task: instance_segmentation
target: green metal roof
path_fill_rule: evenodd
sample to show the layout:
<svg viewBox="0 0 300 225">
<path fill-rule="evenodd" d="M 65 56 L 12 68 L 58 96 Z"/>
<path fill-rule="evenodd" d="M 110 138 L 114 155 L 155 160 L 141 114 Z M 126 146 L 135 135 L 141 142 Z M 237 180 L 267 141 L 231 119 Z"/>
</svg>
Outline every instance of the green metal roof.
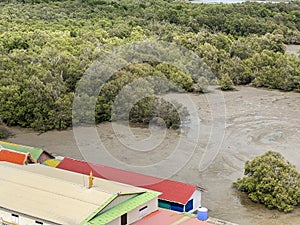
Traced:
<svg viewBox="0 0 300 225">
<path fill-rule="evenodd" d="M 6 142 L 0 141 L 0 144 L 4 149 L 18 151 L 18 152 L 27 153 L 29 152 L 33 159 L 37 161 L 42 153 L 43 153 L 43 150 L 39 148 L 35 148 L 27 146 L 20 145 Z"/>
<path fill-rule="evenodd" d="M 92 213 L 92 214 L 88 216 L 85 220 L 80 223 L 80 225 L 84 225 L 88 224 L 87 222 L 91 220 L 93 218 L 104 208 L 115 199 L 118 195 L 119 194 L 115 194 L 113 195 L 103 204 L 99 207 L 93 212 Z"/>
<path fill-rule="evenodd" d="M 140 194 L 124 202 L 123 202 L 116 206 L 96 216 L 87 223 L 87 224 L 92 225 L 104 225 L 118 218 L 124 214 L 146 203 L 154 198 L 159 196 L 160 194 L 161 193 L 150 191 L 146 191 L 148 192 L 142 193 Z"/>
</svg>

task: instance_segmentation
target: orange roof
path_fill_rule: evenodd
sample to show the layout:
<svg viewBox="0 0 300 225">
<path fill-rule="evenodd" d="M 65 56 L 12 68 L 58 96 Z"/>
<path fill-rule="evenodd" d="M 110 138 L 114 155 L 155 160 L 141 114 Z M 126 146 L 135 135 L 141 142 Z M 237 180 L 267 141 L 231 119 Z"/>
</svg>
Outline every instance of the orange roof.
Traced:
<svg viewBox="0 0 300 225">
<path fill-rule="evenodd" d="M 24 165 L 28 157 L 28 153 L 21 153 L 7 150 L 3 149 L 1 149 L 0 152 L 0 161 L 4 161 L 16 164 Z"/>
<path fill-rule="evenodd" d="M 160 224 L 169 225 L 173 224 L 180 225 L 213 225 L 213 224 L 203 221 L 198 220 L 197 218 L 193 218 L 186 216 L 182 214 L 167 210 L 164 210 L 160 209 L 150 214 L 138 221 L 132 224 L 133 225 L 147 225 Z"/>
</svg>

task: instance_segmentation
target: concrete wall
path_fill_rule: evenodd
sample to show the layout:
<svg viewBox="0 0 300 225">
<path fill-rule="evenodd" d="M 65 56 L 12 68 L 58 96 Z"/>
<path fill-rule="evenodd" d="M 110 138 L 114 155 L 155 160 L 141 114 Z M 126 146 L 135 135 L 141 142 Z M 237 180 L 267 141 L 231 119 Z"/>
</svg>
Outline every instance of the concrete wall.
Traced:
<svg viewBox="0 0 300 225">
<path fill-rule="evenodd" d="M 157 210 L 158 208 L 158 199 L 156 198 L 142 205 L 127 213 L 127 224 L 130 224 L 135 222 L 141 219 L 147 215 Z M 107 224 L 108 225 L 121 225 L 121 219 L 120 217 L 115 220 Z M 147 206 L 148 207 L 144 210 L 141 211 L 139 210 L 143 208 Z"/>
<path fill-rule="evenodd" d="M 3 222 L 8 221 L 6 222 L 13 223 L 23 225 L 42 225 L 40 224 L 42 223 L 43 225 L 57 225 L 56 223 L 52 223 L 41 219 L 36 218 L 20 213 L 13 211 L 8 210 L 0 207 L 0 225 L 2 221 Z M 19 217 L 12 216 L 12 214 L 16 215 Z M 42 222 L 40 223 L 35 223 L 37 222 L 35 221 Z"/>
</svg>

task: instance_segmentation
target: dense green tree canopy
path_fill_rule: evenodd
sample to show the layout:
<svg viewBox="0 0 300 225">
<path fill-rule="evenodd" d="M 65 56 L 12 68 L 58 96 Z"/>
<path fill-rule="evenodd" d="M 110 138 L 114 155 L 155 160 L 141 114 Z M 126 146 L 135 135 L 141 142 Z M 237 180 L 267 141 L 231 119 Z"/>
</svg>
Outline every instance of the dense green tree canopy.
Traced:
<svg viewBox="0 0 300 225">
<path fill-rule="evenodd" d="M 285 160 L 281 154 L 271 151 L 269 151 L 264 154 L 246 162 L 245 166 L 244 177 L 237 180 L 234 184 L 238 189 L 248 194 L 248 196 L 252 201 L 261 203 L 265 205 L 270 209 L 275 208 L 285 212 L 289 212 L 293 210 L 295 206 L 300 205 L 300 174 L 295 167 Z"/>
<path fill-rule="evenodd" d="M 36 0 L 0 1 L 0 118 L 6 125 L 19 125 L 43 130 L 54 129 L 63 129 L 71 125 L 71 110 L 76 85 L 88 67 L 102 54 L 117 46 L 145 39 L 166 41 L 175 43 L 193 51 L 204 60 L 219 81 L 226 77 L 227 83 L 240 84 L 249 84 L 259 87 L 275 88 L 287 91 L 300 90 L 300 59 L 285 52 L 285 44 L 300 44 L 300 2 L 271 4 L 267 3 L 262 4 L 254 3 L 209 5 L 167 0 L 72 0 L 66 1 Z M 187 91 L 205 92 L 204 85 L 212 80 L 196 79 L 178 69 L 163 63 L 156 65 L 150 61 L 121 70 L 107 83 L 99 97 L 96 109 L 96 118 L 98 122 L 111 120 L 110 108 L 115 96 L 122 86 L 148 74 L 169 79 Z M 150 112 L 143 101 L 136 103 L 146 107 L 141 112 Z M 137 120 L 137 111 L 132 110 L 131 115 Z M 143 121 L 140 113 L 137 121 Z M 149 104 L 158 100 L 149 99 Z"/>
</svg>

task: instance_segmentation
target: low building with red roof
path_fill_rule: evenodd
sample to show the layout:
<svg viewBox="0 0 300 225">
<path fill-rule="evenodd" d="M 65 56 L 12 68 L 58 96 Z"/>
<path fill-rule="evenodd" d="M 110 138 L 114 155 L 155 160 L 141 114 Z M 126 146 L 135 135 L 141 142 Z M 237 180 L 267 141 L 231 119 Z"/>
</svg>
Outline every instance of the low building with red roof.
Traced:
<svg viewBox="0 0 300 225">
<path fill-rule="evenodd" d="M 195 185 L 185 184 L 185 183 L 169 180 L 154 177 L 137 173 L 114 168 L 108 166 L 93 164 L 83 161 L 70 158 L 64 158 L 61 162 L 57 167 L 57 168 L 79 173 L 88 175 L 92 171 L 94 176 L 96 177 L 114 181 L 144 188 L 162 193 L 159 197 L 159 207 L 181 212 L 187 212 L 196 210 L 197 208 L 201 206 L 201 192 L 200 188 Z"/>
</svg>

